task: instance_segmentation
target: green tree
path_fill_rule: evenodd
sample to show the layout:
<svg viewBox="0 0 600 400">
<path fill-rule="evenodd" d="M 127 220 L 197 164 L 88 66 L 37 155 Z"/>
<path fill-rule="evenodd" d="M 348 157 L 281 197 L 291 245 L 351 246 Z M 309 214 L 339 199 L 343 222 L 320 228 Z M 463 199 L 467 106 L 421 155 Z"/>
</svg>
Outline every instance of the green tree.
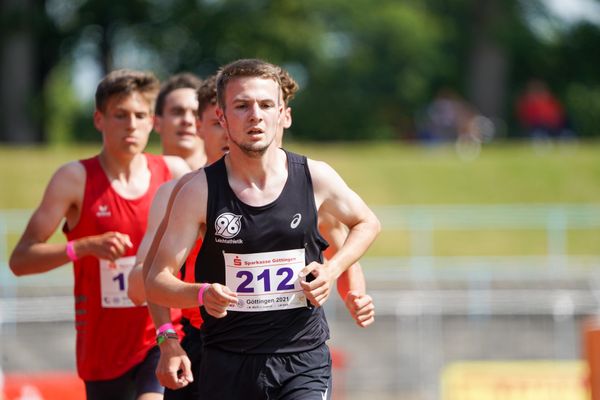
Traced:
<svg viewBox="0 0 600 400">
<path fill-rule="evenodd" d="M 170 0 L 134 0 L 108 3 L 101 0 L 7 0 L 2 3 L 1 80 L 0 100 L 4 110 L 14 110 L 0 118 L 0 140 L 32 142 L 45 140 L 44 130 L 72 129 L 70 134 L 51 134 L 53 138 L 96 138 L 90 115 L 90 104 L 80 104 L 72 82 L 75 66 L 81 68 L 82 59 L 97 66 L 98 75 L 123 67 L 153 70 L 161 79 L 179 71 L 191 71 L 203 76 L 214 73 L 219 66 L 238 58 L 259 57 L 285 66 L 300 83 L 301 89 L 294 103 L 293 136 L 301 139 L 342 140 L 409 138 L 414 136 L 415 118 L 441 87 L 453 88 L 486 116 L 507 120 L 514 129 L 514 100 L 526 81 L 534 76 L 547 80 L 566 104 L 575 125 L 584 135 L 596 135 L 597 112 L 584 104 L 595 104 L 600 88 L 599 77 L 595 70 L 600 33 L 598 25 L 580 24 L 553 31 L 550 40 L 535 32 L 535 21 L 549 17 L 543 0 L 354 0 Z M 69 123 L 57 121 L 70 116 L 75 120 Z M 52 118 L 48 119 L 48 111 L 57 111 Z"/>
<path fill-rule="evenodd" d="M 32 143 L 43 142 L 46 138 L 46 110 L 43 94 L 44 86 L 46 79 L 59 56 L 59 48 L 62 38 L 56 26 L 45 12 L 46 1 L 21 0 L 7 0 L 0 3 L 0 109 L 0 142 Z"/>
</svg>

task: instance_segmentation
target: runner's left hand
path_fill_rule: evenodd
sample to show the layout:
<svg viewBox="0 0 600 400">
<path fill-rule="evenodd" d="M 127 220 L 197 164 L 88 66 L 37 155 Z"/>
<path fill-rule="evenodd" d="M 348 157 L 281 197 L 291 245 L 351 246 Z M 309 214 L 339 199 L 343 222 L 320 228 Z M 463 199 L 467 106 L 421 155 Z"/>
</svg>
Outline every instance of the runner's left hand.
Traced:
<svg viewBox="0 0 600 400">
<path fill-rule="evenodd" d="M 321 264 L 317 262 L 312 262 L 300 271 L 300 284 L 306 296 L 312 304 L 316 307 L 322 306 L 328 298 L 331 292 L 332 285 L 334 279 L 331 275 L 329 269 L 327 268 L 327 264 Z M 315 279 L 308 283 L 305 278 L 310 274 L 314 275 Z"/>
<path fill-rule="evenodd" d="M 156 375 L 161 385 L 174 390 L 187 386 L 191 382 L 193 382 L 193 376 L 191 370 L 191 363 L 185 351 L 177 340 L 173 339 L 167 339 L 159 346 L 161 354 L 156 370 Z"/>
<path fill-rule="evenodd" d="M 366 327 L 374 322 L 375 318 L 375 307 L 372 298 L 367 294 L 360 295 L 357 291 L 349 291 L 346 296 L 345 300 L 345 304 L 348 310 L 355 321 L 360 327 Z"/>
</svg>

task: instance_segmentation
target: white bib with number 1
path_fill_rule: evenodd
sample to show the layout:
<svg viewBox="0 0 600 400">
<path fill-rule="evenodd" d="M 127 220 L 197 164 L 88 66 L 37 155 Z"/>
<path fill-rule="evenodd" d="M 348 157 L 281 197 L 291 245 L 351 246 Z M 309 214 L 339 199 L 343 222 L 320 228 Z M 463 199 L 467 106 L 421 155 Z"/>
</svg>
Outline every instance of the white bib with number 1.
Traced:
<svg viewBox="0 0 600 400">
<path fill-rule="evenodd" d="M 136 307 L 127 295 L 128 277 L 135 263 L 135 256 L 130 256 L 117 259 L 114 263 L 107 260 L 100 259 L 101 295 L 101 303 L 103 308 L 117 308 Z"/>
<path fill-rule="evenodd" d="M 299 282 L 298 274 L 305 267 L 305 249 L 290 250 L 247 254 L 223 253 L 225 262 L 226 276 L 226 286 L 237 293 L 238 301 L 236 305 L 226 308 L 232 311 L 250 312 L 269 311 L 307 307 L 306 299 Z"/>
</svg>

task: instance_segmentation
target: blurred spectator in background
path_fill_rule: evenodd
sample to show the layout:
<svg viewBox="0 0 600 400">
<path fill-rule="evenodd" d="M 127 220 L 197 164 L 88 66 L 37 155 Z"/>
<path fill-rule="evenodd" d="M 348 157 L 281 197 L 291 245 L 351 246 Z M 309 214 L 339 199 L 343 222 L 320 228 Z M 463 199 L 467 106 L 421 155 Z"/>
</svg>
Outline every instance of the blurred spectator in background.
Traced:
<svg viewBox="0 0 600 400">
<path fill-rule="evenodd" d="M 494 125 L 490 119 L 482 115 L 455 91 L 448 88 L 442 88 L 427 107 L 419 123 L 419 139 L 426 143 L 432 144 L 450 142 L 454 142 L 460 156 L 466 158 L 474 158 L 479 154 L 482 143 L 490 141 L 494 135 Z"/>
<path fill-rule="evenodd" d="M 528 83 L 524 91 L 517 100 L 517 114 L 519 122 L 526 136 L 534 140 L 569 139 L 574 137 L 574 132 L 569 126 L 565 111 L 558 99 L 552 94 L 548 87 L 543 81 L 536 79 L 532 79 Z"/>
<path fill-rule="evenodd" d="M 427 106 L 424 138 L 434 142 L 455 140 L 468 126 L 473 113 L 468 104 L 454 91 L 447 88 L 442 88 L 438 93 L 431 103 Z"/>
</svg>

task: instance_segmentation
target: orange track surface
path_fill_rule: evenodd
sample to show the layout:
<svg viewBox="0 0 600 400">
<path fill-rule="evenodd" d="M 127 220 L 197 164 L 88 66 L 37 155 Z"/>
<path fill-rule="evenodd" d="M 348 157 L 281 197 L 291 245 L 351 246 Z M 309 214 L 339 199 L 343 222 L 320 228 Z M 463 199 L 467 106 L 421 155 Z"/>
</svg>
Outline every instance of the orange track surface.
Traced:
<svg viewBox="0 0 600 400">
<path fill-rule="evenodd" d="M 85 391 L 84 384 L 74 372 L 47 372 L 43 373 L 13 373 L 5 374 L 4 379 L 4 400 L 18 400 L 23 399 L 34 400 L 85 400 Z"/>
</svg>

